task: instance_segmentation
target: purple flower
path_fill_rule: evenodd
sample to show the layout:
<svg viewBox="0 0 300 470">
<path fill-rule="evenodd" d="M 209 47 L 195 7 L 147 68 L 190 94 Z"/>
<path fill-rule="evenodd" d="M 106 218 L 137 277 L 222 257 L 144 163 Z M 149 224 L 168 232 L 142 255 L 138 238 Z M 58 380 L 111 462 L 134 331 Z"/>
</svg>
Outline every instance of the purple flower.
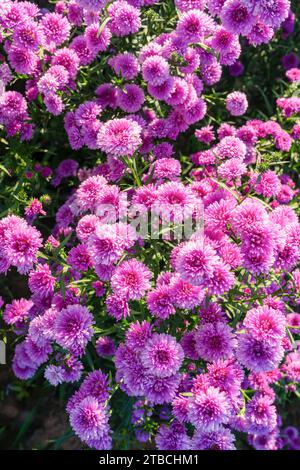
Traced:
<svg viewBox="0 0 300 470">
<path fill-rule="evenodd" d="M 106 122 L 100 129 L 98 136 L 98 144 L 101 150 L 116 157 L 128 156 L 132 156 L 137 149 L 141 144 L 141 127 L 134 121 L 124 118 L 116 119 Z"/>
<path fill-rule="evenodd" d="M 198 391 L 192 398 L 189 403 L 189 409 L 188 413 L 190 422 L 198 429 L 203 432 L 215 431 L 221 424 L 225 424 L 229 421 L 230 415 L 230 409 L 228 400 L 224 392 L 222 392 L 218 389 L 213 387 L 208 387 L 206 390 Z"/>
<path fill-rule="evenodd" d="M 126 333 L 126 344 L 134 350 L 139 351 L 143 350 L 147 341 L 151 338 L 152 332 L 152 328 L 151 324 L 144 320 L 141 323 L 138 321 L 134 323 L 131 323 Z"/>
<path fill-rule="evenodd" d="M 80 305 L 69 305 L 59 313 L 56 319 L 54 327 L 55 327 L 55 338 L 58 344 L 69 350 L 76 355 L 82 355 L 86 345 L 93 335 L 93 331 L 92 326 L 94 322 L 92 314 L 88 310 L 87 308 Z"/>
<path fill-rule="evenodd" d="M 37 253 L 42 244 L 41 236 L 37 229 L 24 223 L 20 223 L 12 227 L 6 231 L 6 237 L 4 249 L 5 256 L 10 264 L 17 267 L 18 271 L 22 274 L 26 273 L 31 269 L 34 262 L 36 262 L 37 257 Z"/>
<path fill-rule="evenodd" d="M 135 259 L 128 260 L 130 261 L 125 261 L 118 266 L 116 268 L 112 277 L 111 281 L 111 285 L 114 293 L 123 298 L 136 300 L 141 298 L 145 295 L 146 291 L 151 288 L 150 281 L 152 274 L 148 268 L 141 262 Z"/>
<path fill-rule="evenodd" d="M 140 29 L 141 25 L 140 13 L 139 9 L 132 6 L 124 0 L 117 0 L 109 5 L 108 10 L 109 15 L 111 19 L 109 23 L 109 27 L 113 35 L 120 37 L 135 33 Z"/>
<path fill-rule="evenodd" d="M 101 31 L 99 35 L 99 24 L 95 23 L 87 27 L 85 31 L 85 37 L 87 46 L 92 52 L 97 54 L 106 50 L 110 43 L 111 38 L 111 34 L 110 30 L 106 25 Z"/>
<path fill-rule="evenodd" d="M 178 388 L 181 376 L 180 374 L 176 374 L 168 377 L 163 378 L 151 375 L 147 375 L 144 381 L 144 385 L 145 395 L 149 400 L 155 404 L 159 404 L 168 403 L 173 399 Z"/>
<path fill-rule="evenodd" d="M 238 339 L 237 356 L 240 363 L 249 369 L 255 372 L 265 372 L 270 371 L 276 368 L 283 357 L 284 351 L 280 341 L 267 341 L 253 337 L 249 332 L 245 334 L 240 334 Z"/>
<path fill-rule="evenodd" d="M 247 98 L 245 94 L 241 92 L 232 92 L 227 96 L 226 101 L 226 108 L 230 113 L 230 114 L 234 116 L 238 116 L 242 115 L 246 112 L 248 107 L 248 103 Z"/>
<path fill-rule="evenodd" d="M 272 405 L 270 399 L 266 396 L 257 394 L 246 404 L 246 415 L 247 431 L 252 434 L 259 435 L 263 435 L 272 432 L 275 428 L 277 424 L 277 419 L 276 408 Z"/>
<path fill-rule="evenodd" d="M 116 348 L 114 341 L 108 336 L 103 336 L 99 338 L 98 338 L 95 345 L 97 353 L 100 357 L 112 356 L 115 354 Z"/>
<path fill-rule="evenodd" d="M 150 291 L 147 297 L 147 304 L 150 311 L 153 315 L 159 318 L 166 319 L 171 315 L 175 314 L 176 310 L 174 304 L 174 299 L 172 289 L 168 286 L 163 285 L 161 286 L 157 286 L 154 290 Z"/>
<path fill-rule="evenodd" d="M 96 440 L 103 437 L 109 431 L 108 424 L 108 415 L 105 406 L 92 396 L 88 396 L 70 411 L 70 423 L 73 429 L 80 439 L 86 442 L 92 439 Z"/>
<path fill-rule="evenodd" d="M 32 293 L 39 296 L 44 297 L 50 296 L 54 291 L 55 279 L 52 275 L 50 268 L 47 264 L 39 264 L 34 271 L 31 271 L 29 275 L 28 285 Z"/>
<path fill-rule="evenodd" d="M 229 429 L 222 426 L 219 426 L 213 431 L 202 430 L 195 433 L 192 439 L 192 449 L 195 450 L 222 450 L 220 451 L 234 450 L 236 449 L 234 444 L 235 440 L 234 436 Z"/>
<path fill-rule="evenodd" d="M 48 13 L 42 17 L 41 22 L 41 27 L 43 35 L 43 39 L 44 47 L 51 51 L 55 51 L 56 47 L 60 45 L 69 38 L 71 26 L 67 19 L 61 15 L 57 13 Z"/>
<path fill-rule="evenodd" d="M 144 102 L 144 94 L 142 90 L 138 85 L 132 84 L 128 84 L 124 86 L 124 90 L 120 90 L 118 93 L 117 102 L 118 106 L 124 111 L 128 113 L 134 113 L 140 110 Z"/>
<path fill-rule="evenodd" d="M 203 41 L 205 37 L 210 35 L 215 29 L 215 24 L 213 19 L 208 15 L 196 9 L 194 9 L 189 11 L 182 14 L 179 20 L 177 25 L 176 32 L 180 37 L 181 40 L 188 44 L 191 43 L 195 43 Z"/>
<path fill-rule="evenodd" d="M 114 70 L 117 74 L 122 76 L 124 79 L 129 80 L 135 78 L 138 73 L 139 69 L 139 64 L 137 58 L 132 53 L 126 52 L 118 54 L 110 59 L 109 59 L 108 63 Z"/>
<path fill-rule="evenodd" d="M 24 322 L 28 318 L 30 309 L 33 307 L 33 302 L 30 300 L 22 299 L 17 300 L 13 300 L 11 304 L 7 304 L 4 311 L 3 315 L 3 319 L 7 324 L 12 325 Z"/>
<path fill-rule="evenodd" d="M 144 80 L 150 84 L 155 86 L 162 85 L 169 77 L 169 65 L 167 61 L 163 58 L 157 55 L 148 57 L 143 63 L 142 66 L 142 72 Z"/>
<path fill-rule="evenodd" d="M 211 362 L 216 360 L 229 358 L 233 354 L 233 350 L 235 345 L 235 338 L 229 326 L 222 322 L 217 322 L 215 323 L 208 323 L 201 326 L 198 333 L 196 335 L 196 349 L 200 356 L 204 359 Z"/>
<path fill-rule="evenodd" d="M 128 302 L 126 298 L 119 295 L 114 294 L 110 294 L 107 298 L 105 304 L 106 302 L 106 306 L 108 314 L 114 317 L 119 321 L 125 318 L 130 315 Z"/>
<path fill-rule="evenodd" d="M 64 382 L 64 371 L 63 367 L 59 366 L 52 365 L 48 365 L 45 370 L 44 376 L 48 381 L 51 385 L 56 386 Z"/>
<path fill-rule="evenodd" d="M 182 348 L 171 335 L 164 334 L 153 334 L 147 342 L 142 350 L 140 358 L 143 365 L 149 372 L 158 377 L 168 377 L 175 374 L 179 369 L 183 361 L 184 355 Z"/>
<path fill-rule="evenodd" d="M 279 311 L 272 308 L 265 306 L 260 307 L 249 310 L 244 320 L 244 324 L 248 332 L 250 332 L 253 337 L 259 340 L 274 340 L 278 339 L 283 338 L 285 334 L 286 320 L 284 314 Z"/>
<path fill-rule="evenodd" d="M 190 449 L 190 439 L 187 434 L 184 426 L 178 422 L 174 421 L 170 427 L 163 425 L 159 426 L 158 432 L 155 438 L 156 443 L 159 450 L 169 450 L 173 451 L 178 450 L 186 450 Z"/>
<path fill-rule="evenodd" d="M 226 0 L 220 14 L 223 26 L 229 31 L 235 34 L 241 34 L 245 35 L 249 33 L 255 20 L 254 16 L 252 14 L 248 9 L 242 0 Z"/>
<path fill-rule="evenodd" d="M 212 275 L 213 271 L 213 266 L 218 260 L 215 250 L 206 243 L 203 247 L 203 243 L 196 241 L 190 241 L 181 248 L 176 258 L 176 270 L 180 273 L 182 278 L 194 285 L 200 285 Z"/>
</svg>

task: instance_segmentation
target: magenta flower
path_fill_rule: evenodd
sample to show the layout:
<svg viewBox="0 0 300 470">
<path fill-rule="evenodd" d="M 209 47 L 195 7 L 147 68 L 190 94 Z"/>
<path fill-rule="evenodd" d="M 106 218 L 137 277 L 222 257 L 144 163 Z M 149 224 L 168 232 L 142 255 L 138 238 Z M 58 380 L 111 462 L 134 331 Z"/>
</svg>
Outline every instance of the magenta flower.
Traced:
<svg viewBox="0 0 300 470">
<path fill-rule="evenodd" d="M 141 131 L 141 127 L 135 122 L 125 118 L 120 119 L 116 119 L 106 122 L 100 129 L 98 136 L 98 144 L 101 150 L 116 157 L 127 156 L 132 156 L 142 142 L 140 137 Z"/>
<path fill-rule="evenodd" d="M 141 262 L 135 259 L 130 259 L 132 260 L 122 262 L 115 270 L 111 280 L 111 285 L 114 293 L 121 297 L 134 300 L 141 299 L 151 287 L 150 280 L 152 277 L 151 271 Z"/>
<path fill-rule="evenodd" d="M 235 345 L 235 338 L 229 326 L 222 322 L 218 322 L 214 323 L 208 323 L 201 326 L 198 333 L 196 335 L 196 349 L 200 357 L 208 361 L 215 361 L 221 359 L 226 359 L 232 356 Z"/>
<path fill-rule="evenodd" d="M 213 387 L 209 387 L 205 390 L 199 391 L 193 396 L 189 403 L 189 407 L 188 414 L 190 422 L 195 426 L 197 430 L 208 432 L 217 429 L 220 425 L 225 424 L 230 420 L 230 407 L 225 393 Z"/>
<path fill-rule="evenodd" d="M 182 348 L 172 336 L 164 334 L 154 334 L 147 342 L 141 354 L 141 361 L 144 367 L 152 374 L 158 377 L 168 377 L 176 373 L 179 369 L 183 361 L 184 355 Z"/>
<path fill-rule="evenodd" d="M 79 305 L 69 305 L 59 313 L 56 319 L 54 327 L 55 327 L 55 338 L 58 344 L 65 348 L 70 350 L 73 354 L 82 355 L 86 345 L 93 335 L 93 331 L 92 326 L 94 322 L 92 314 L 88 310 L 87 308 Z"/>
</svg>

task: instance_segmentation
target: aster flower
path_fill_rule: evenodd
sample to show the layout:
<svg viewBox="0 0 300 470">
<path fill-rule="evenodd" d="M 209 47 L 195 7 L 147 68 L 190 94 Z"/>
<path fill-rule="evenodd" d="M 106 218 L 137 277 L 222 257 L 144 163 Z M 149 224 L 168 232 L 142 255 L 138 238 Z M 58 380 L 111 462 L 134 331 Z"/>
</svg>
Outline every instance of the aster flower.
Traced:
<svg viewBox="0 0 300 470">
<path fill-rule="evenodd" d="M 234 444 L 235 440 L 234 436 L 229 429 L 222 426 L 218 426 L 214 431 L 207 432 L 206 430 L 201 431 L 197 431 L 194 435 L 192 439 L 191 445 L 193 450 L 220 450 L 224 451 L 231 450 L 235 450 L 236 448 Z"/>
<path fill-rule="evenodd" d="M 99 338 L 98 338 L 95 345 L 97 353 L 100 357 L 112 356 L 115 354 L 116 348 L 114 341 L 109 337 L 107 336 L 103 336 Z"/>
<path fill-rule="evenodd" d="M 183 117 L 186 123 L 189 125 L 193 124 L 203 119 L 206 113 L 207 108 L 206 103 L 202 98 L 198 98 L 189 105 L 186 107 L 188 108 L 183 111 Z"/>
<path fill-rule="evenodd" d="M 192 215 L 197 206 L 196 198 L 190 189 L 179 182 L 169 182 L 159 186 L 156 193 L 156 201 L 154 207 L 155 212 L 159 214 L 168 221 L 173 220 L 178 221 L 180 224 L 184 218 Z"/>
<path fill-rule="evenodd" d="M 84 396 L 92 396 L 98 400 L 99 402 L 104 403 L 108 400 L 109 396 L 109 391 L 108 379 L 107 375 L 100 370 L 96 370 L 89 373 L 82 383 L 80 389 L 80 393 Z"/>
<path fill-rule="evenodd" d="M 78 271 L 87 271 L 91 266 L 92 265 L 90 257 L 87 248 L 88 247 L 84 244 L 79 244 L 71 249 L 69 253 L 68 252 L 67 262 L 72 268 Z"/>
<path fill-rule="evenodd" d="M 114 293 L 124 298 L 136 300 L 141 298 L 145 295 L 146 291 L 151 288 L 150 281 L 152 274 L 148 268 L 141 262 L 135 259 L 130 259 L 132 260 L 126 261 L 117 266 L 112 277 L 111 281 L 111 285 Z"/>
<path fill-rule="evenodd" d="M 29 276 L 28 285 L 32 293 L 38 295 L 42 297 L 46 297 L 51 295 L 54 291 L 55 279 L 52 275 L 50 268 L 46 263 L 37 265 L 35 270 L 30 272 Z"/>
<path fill-rule="evenodd" d="M 170 427 L 163 425 L 159 426 L 158 432 L 155 438 L 156 443 L 158 450 L 188 450 L 190 447 L 190 440 L 183 425 L 174 421 Z"/>
<path fill-rule="evenodd" d="M 178 388 L 181 377 L 179 373 L 168 377 L 163 378 L 151 375 L 147 375 L 144 381 L 144 385 L 145 395 L 149 400 L 155 404 L 159 404 L 168 403 L 173 399 Z"/>
<path fill-rule="evenodd" d="M 37 366 L 28 354 L 25 349 L 25 343 L 24 342 L 17 344 L 15 352 L 12 365 L 12 369 L 16 377 L 22 380 L 26 380 L 32 377 L 35 373 L 37 369 Z"/>
<path fill-rule="evenodd" d="M 243 378 L 244 378 L 244 371 L 235 360 L 234 357 L 230 359 L 222 360 L 218 360 L 210 364 L 208 364 L 207 369 L 206 379 L 209 385 L 219 389 L 227 394 L 231 398 L 234 400 L 240 395 L 240 390 Z"/>
<path fill-rule="evenodd" d="M 87 41 L 84 35 L 78 35 L 72 40 L 70 45 L 70 49 L 74 51 L 79 59 L 79 64 L 83 66 L 89 65 L 95 58 L 96 57 L 96 53 L 90 49 L 89 49 L 87 45 Z"/>
<path fill-rule="evenodd" d="M 124 79 L 129 80 L 135 78 L 138 73 L 139 69 L 139 64 L 137 58 L 132 53 L 127 52 L 123 53 L 120 53 L 108 60 L 109 65 L 113 68 L 117 75 L 121 75 Z"/>
<path fill-rule="evenodd" d="M 170 105 L 173 106 L 182 105 L 187 100 L 189 92 L 189 88 L 188 84 L 185 79 L 178 77 L 174 77 L 173 82 L 173 86 L 171 91 L 169 95 L 167 96 L 165 101 Z"/>
<path fill-rule="evenodd" d="M 151 337 L 152 333 L 152 328 L 151 324 L 144 320 L 141 323 L 138 321 L 134 323 L 131 323 L 126 333 L 126 344 L 131 348 L 136 351 L 143 351 L 144 347 L 147 342 Z"/>
<path fill-rule="evenodd" d="M 274 36 L 274 32 L 273 28 L 272 28 L 266 24 L 260 21 L 257 21 L 253 26 L 250 32 L 250 33 L 247 34 L 247 38 L 250 44 L 256 46 L 264 43 L 268 43 L 272 38 Z"/>
<path fill-rule="evenodd" d="M 193 9 L 183 13 L 180 18 L 177 25 L 176 32 L 185 43 L 195 43 L 203 41 L 205 37 L 210 35 L 215 29 L 215 24 L 212 18 L 208 15 L 196 9 Z"/>
<path fill-rule="evenodd" d="M 229 421 L 230 413 L 229 404 L 225 393 L 213 387 L 209 387 L 205 390 L 199 391 L 192 397 L 189 403 L 189 407 L 188 414 L 190 422 L 195 426 L 197 430 L 208 432 L 217 429 L 220 425 L 225 424 Z"/>
<path fill-rule="evenodd" d="M 218 260 L 215 250 L 207 244 L 204 244 L 198 241 L 189 241 L 180 249 L 176 258 L 176 269 L 180 274 L 183 279 L 189 282 L 193 285 L 201 285 L 209 278 L 210 278 L 213 272 L 213 266 Z"/>
<path fill-rule="evenodd" d="M 274 171 L 270 170 L 266 172 L 261 174 L 258 179 L 257 183 L 255 185 L 255 190 L 258 194 L 262 194 L 265 197 L 276 197 L 279 193 L 281 188 L 281 184 L 280 180 Z"/>
<path fill-rule="evenodd" d="M 76 77 L 79 67 L 79 58 L 75 51 L 69 48 L 65 47 L 57 50 L 56 51 L 53 56 L 51 60 L 51 64 L 54 65 L 58 65 L 62 66 L 66 69 L 69 74 L 69 77 L 74 79 Z"/>
<path fill-rule="evenodd" d="M 76 192 L 76 201 L 79 208 L 83 211 L 92 210 L 93 212 L 97 208 L 97 204 L 102 191 L 107 182 L 107 181 L 103 176 L 99 175 L 95 175 L 90 177 L 83 181 L 79 187 Z"/>
<path fill-rule="evenodd" d="M 4 249 L 5 256 L 10 264 L 17 267 L 18 271 L 23 274 L 28 272 L 31 268 L 33 264 L 37 259 L 37 253 L 42 244 L 41 236 L 37 229 L 23 223 L 14 225 L 6 231 L 6 237 Z"/>
<path fill-rule="evenodd" d="M 154 85 L 150 83 L 148 84 L 148 88 L 147 88 L 149 95 L 158 100 L 165 101 L 169 98 L 173 90 L 174 84 L 174 78 L 170 76 L 170 77 L 165 80 L 161 85 Z M 162 134 L 161 137 L 165 137 L 166 135 L 167 134 L 161 131 Z M 159 121 L 162 122 L 163 120 Z"/>
<path fill-rule="evenodd" d="M 211 62 L 213 63 L 204 64 L 201 68 L 201 75 L 203 80 L 207 85 L 211 86 L 219 82 L 221 78 L 222 74 L 222 68 L 220 64 L 216 61 Z"/>
<path fill-rule="evenodd" d="M 168 79 L 169 75 L 169 65 L 167 61 L 163 58 L 157 55 L 148 57 L 143 63 L 142 66 L 142 72 L 144 80 L 152 85 L 156 86 L 161 85 Z"/>
<path fill-rule="evenodd" d="M 32 74 L 36 68 L 38 63 L 37 57 L 35 53 L 29 49 L 21 47 L 13 46 L 10 47 L 8 54 L 8 59 L 11 66 L 17 73 L 24 74 Z"/>
<path fill-rule="evenodd" d="M 183 361 L 184 355 L 182 348 L 171 335 L 164 334 L 153 334 L 149 340 L 146 343 L 140 357 L 143 365 L 150 373 L 158 377 L 168 377 L 175 374 L 179 369 Z"/>
<path fill-rule="evenodd" d="M 96 265 L 100 264 L 104 265 L 110 265 L 121 257 L 126 246 L 126 241 L 122 237 L 118 235 L 116 228 L 110 224 L 105 224 L 101 225 L 99 223 L 96 227 L 95 232 L 89 237 L 88 242 L 88 252 L 91 258 L 92 262 Z"/>
<path fill-rule="evenodd" d="M 101 31 L 99 35 L 99 24 L 95 23 L 90 25 L 86 28 L 84 36 L 85 36 L 87 46 L 93 53 L 97 54 L 106 50 L 110 43 L 111 38 L 111 34 L 110 30 L 106 25 Z"/>
<path fill-rule="evenodd" d="M 5 311 L 4 309 L 3 319 L 7 324 L 12 325 L 24 322 L 29 316 L 30 309 L 33 307 L 33 302 L 30 300 L 22 299 L 17 300 L 13 300 L 11 304 L 6 304 Z"/>
<path fill-rule="evenodd" d="M 165 319 L 172 315 L 176 313 L 176 310 L 174 306 L 174 299 L 172 289 L 168 286 L 162 285 L 157 287 L 148 293 L 147 300 L 147 304 L 150 311 L 153 315 L 159 318 Z"/>
<path fill-rule="evenodd" d="M 12 81 L 13 77 L 12 74 L 8 65 L 6 62 L 5 62 L 0 65 L 0 79 L 3 83 L 5 87 L 7 85 Z"/>
<path fill-rule="evenodd" d="M 289 0 L 275 0 L 271 2 L 267 0 L 262 0 L 259 5 L 259 12 L 261 20 L 267 24 L 277 29 L 283 21 L 288 17 L 290 4 Z"/>
<path fill-rule="evenodd" d="M 141 133 L 141 127 L 135 122 L 125 118 L 120 119 L 116 119 L 106 122 L 100 129 L 98 136 L 98 144 L 101 150 L 116 157 L 127 156 L 132 156 L 142 142 L 140 137 Z"/>
<path fill-rule="evenodd" d="M 221 10 L 220 15 L 222 22 L 223 26 L 229 31 L 235 34 L 241 34 L 245 35 L 250 32 L 251 29 L 254 22 L 254 18 L 253 16 L 246 6 L 243 1 L 239 0 L 227 0 Z"/>
<path fill-rule="evenodd" d="M 239 138 L 234 136 L 227 136 L 222 138 L 216 148 L 216 153 L 220 159 L 233 158 L 240 158 L 242 161 L 246 156 L 246 146 L 243 141 Z"/>
<path fill-rule="evenodd" d="M 235 344 L 235 339 L 230 327 L 222 322 L 218 322 L 214 323 L 208 323 L 201 326 L 198 333 L 196 335 L 196 349 L 200 356 L 204 359 L 210 361 L 214 361 L 220 359 L 224 359 L 229 357 L 232 355 Z"/>
<path fill-rule="evenodd" d="M 284 314 L 279 311 L 272 308 L 265 306 L 250 309 L 243 322 L 246 328 L 251 334 L 255 338 L 259 340 L 278 339 L 282 338 L 285 334 L 286 320 Z"/>
<path fill-rule="evenodd" d="M 57 116 L 61 114 L 64 108 L 64 105 L 62 100 L 61 97 L 53 93 L 48 93 L 44 98 L 44 103 L 49 113 L 55 115 L 53 116 Z"/>
<path fill-rule="evenodd" d="M 231 115 L 236 116 L 244 115 L 248 107 L 248 103 L 247 98 L 245 94 L 241 92 L 232 92 L 227 96 L 226 101 L 226 108 L 230 113 Z"/>
<path fill-rule="evenodd" d="M 246 415 L 247 429 L 249 433 L 257 435 L 263 435 L 273 431 L 277 424 L 277 419 L 276 408 L 271 403 L 270 399 L 263 395 L 257 394 L 246 404 Z"/>
<path fill-rule="evenodd" d="M 119 295 L 114 294 L 111 294 L 107 297 L 106 302 L 106 306 L 108 314 L 114 317 L 119 321 L 126 317 L 130 315 L 128 302 L 126 298 Z"/>
<path fill-rule="evenodd" d="M 71 27 L 67 19 L 61 15 L 57 13 L 48 13 L 42 17 L 41 22 L 41 27 L 43 34 L 43 42 L 45 47 L 51 51 L 55 50 L 57 46 L 61 45 L 61 44 L 69 38 L 70 32 Z"/>
<path fill-rule="evenodd" d="M 185 281 L 179 277 L 173 280 L 170 285 L 173 292 L 174 298 L 175 299 L 174 304 L 177 308 L 186 309 L 191 309 L 195 307 L 200 304 L 204 297 L 204 293 L 202 289 L 198 286 L 194 286 Z"/>
<path fill-rule="evenodd" d="M 144 102 L 144 94 L 142 90 L 138 85 L 132 84 L 128 84 L 124 86 L 124 90 L 120 90 L 118 93 L 117 102 L 119 107 L 124 111 L 128 113 L 134 113 L 140 110 Z"/>
<path fill-rule="evenodd" d="M 39 46 L 42 38 L 37 23 L 31 20 L 26 21 L 19 24 L 14 28 L 13 35 L 13 41 L 16 46 L 23 48 L 27 48 L 31 50 L 36 50 Z"/>
<path fill-rule="evenodd" d="M 76 0 L 77 4 L 79 5 L 83 8 L 89 11 L 96 12 L 100 12 L 104 7 L 106 3 L 106 0 Z"/>
<path fill-rule="evenodd" d="M 111 19 L 109 23 L 109 27 L 113 35 L 120 37 L 135 33 L 139 30 L 141 26 L 140 11 L 125 1 L 123 0 L 117 0 L 108 6 L 108 12 Z"/>
<path fill-rule="evenodd" d="M 194 360 L 198 360 L 199 358 L 199 354 L 197 350 L 197 348 L 196 331 L 187 331 L 183 336 L 180 342 L 181 345 L 183 349 L 185 356 L 190 359 Z"/>
<path fill-rule="evenodd" d="M 278 340 L 272 342 L 253 337 L 249 332 L 245 334 L 240 334 L 238 340 L 237 353 L 237 357 L 240 363 L 249 369 L 255 372 L 266 372 L 272 370 L 277 367 L 283 356 L 284 351 L 280 341 Z"/>
<path fill-rule="evenodd" d="M 70 424 L 77 435 L 85 442 L 89 440 L 102 438 L 109 431 L 108 424 L 108 418 L 107 411 L 104 405 L 95 398 L 91 396 L 86 396 L 70 413 Z"/>
<path fill-rule="evenodd" d="M 195 133 L 196 138 L 201 142 L 207 144 L 211 143 L 214 139 L 215 138 L 212 126 L 206 126 L 196 130 Z"/>
<path fill-rule="evenodd" d="M 28 356 L 29 356 L 36 366 L 39 366 L 48 360 L 49 354 L 53 353 L 52 352 L 52 348 L 50 342 L 51 341 L 46 341 L 41 344 L 38 344 L 31 339 L 32 338 L 27 338 L 24 342 L 24 348 Z"/>
<path fill-rule="evenodd" d="M 73 353 L 77 355 L 82 355 L 83 352 L 86 345 L 93 335 L 92 325 L 94 322 L 91 314 L 86 307 L 78 305 L 69 305 L 58 314 L 55 323 L 55 338 L 58 344 L 65 348 L 70 350 Z"/>
<path fill-rule="evenodd" d="M 175 4 L 177 9 L 182 12 L 189 11 L 187 10 L 195 9 L 204 10 L 205 6 L 205 0 L 175 0 Z"/>
<path fill-rule="evenodd" d="M 63 367 L 54 365 L 48 365 L 45 370 L 44 375 L 44 376 L 48 381 L 51 385 L 56 386 L 64 382 L 64 371 Z"/>
</svg>

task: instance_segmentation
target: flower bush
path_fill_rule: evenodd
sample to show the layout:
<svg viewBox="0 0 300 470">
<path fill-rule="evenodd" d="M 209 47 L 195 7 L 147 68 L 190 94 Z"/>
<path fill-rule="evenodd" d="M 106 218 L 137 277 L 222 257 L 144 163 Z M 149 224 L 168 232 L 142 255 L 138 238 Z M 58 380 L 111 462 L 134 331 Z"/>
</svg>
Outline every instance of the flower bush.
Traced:
<svg viewBox="0 0 300 470">
<path fill-rule="evenodd" d="M 50 387 L 64 390 L 70 426 L 86 448 L 105 449 L 152 445 L 161 450 L 190 450 L 250 448 L 268 450 L 299 447 L 298 431 L 285 417 L 286 403 L 299 397 L 300 353 L 298 346 L 300 322 L 300 231 L 297 178 L 300 134 L 299 59 L 292 50 L 281 52 L 281 40 L 290 41 L 300 33 L 293 7 L 288 0 L 182 0 L 157 2 L 153 0 L 76 0 L 56 2 L 54 10 L 39 9 L 33 2 L 3 1 L 0 7 L 0 79 L 4 87 L 0 97 L 1 144 L 4 156 L 1 166 L 0 270 L 5 288 L 3 307 L 4 334 L 16 335 L 11 368 L 18 379 L 32 383 L 38 375 Z M 282 76 L 266 94 L 266 82 L 250 78 L 241 60 L 245 54 L 245 63 L 266 62 L 265 51 L 275 49 Z M 26 284 L 27 296 L 10 295 L 8 276 L 12 273 Z M 261 106 L 255 108 L 256 92 Z"/>
</svg>

